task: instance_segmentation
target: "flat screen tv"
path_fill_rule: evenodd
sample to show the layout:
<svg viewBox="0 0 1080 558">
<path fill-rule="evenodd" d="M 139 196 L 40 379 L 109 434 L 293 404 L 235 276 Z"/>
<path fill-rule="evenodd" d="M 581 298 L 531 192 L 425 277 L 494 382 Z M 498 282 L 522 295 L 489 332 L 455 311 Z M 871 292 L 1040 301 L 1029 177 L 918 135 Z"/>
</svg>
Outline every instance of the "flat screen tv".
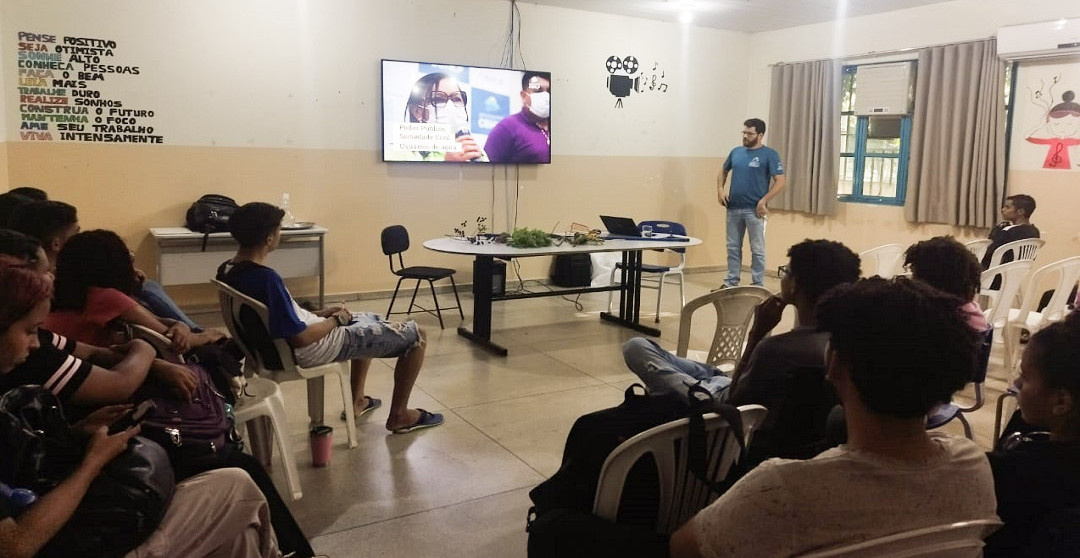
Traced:
<svg viewBox="0 0 1080 558">
<path fill-rule="evenodd" d="M 550 139 L 550 73 L 482 67 L 392 60 L 383 59 L 382 67 L 383 160 L 389 162 L 547 164 L 551 161 Z"/>
</svg>

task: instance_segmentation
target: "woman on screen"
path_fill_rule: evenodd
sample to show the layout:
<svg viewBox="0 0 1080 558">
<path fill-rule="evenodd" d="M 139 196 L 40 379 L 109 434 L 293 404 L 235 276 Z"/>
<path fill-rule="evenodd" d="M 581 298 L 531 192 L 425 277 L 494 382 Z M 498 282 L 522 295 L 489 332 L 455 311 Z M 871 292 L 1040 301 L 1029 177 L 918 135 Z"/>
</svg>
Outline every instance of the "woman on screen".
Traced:
<svg viewBox="0 0 1080 558">
<path fill-rule="evenodd" d="M 419 158 L 426 161 L 445 161 L 456 162 L 487 161 L 486 157 L 472 136 L 467 105 L 468 97 L 466 92 L 462 90 L 456 79 L 444 73 L 432 73 L 420 78 L 412 88 L 406 107 L 405 121 L 413 123 L 432 123 L 449 125 L 453 138 L 460 146 L 461 150 L 415 150 Z"/>
</svg>

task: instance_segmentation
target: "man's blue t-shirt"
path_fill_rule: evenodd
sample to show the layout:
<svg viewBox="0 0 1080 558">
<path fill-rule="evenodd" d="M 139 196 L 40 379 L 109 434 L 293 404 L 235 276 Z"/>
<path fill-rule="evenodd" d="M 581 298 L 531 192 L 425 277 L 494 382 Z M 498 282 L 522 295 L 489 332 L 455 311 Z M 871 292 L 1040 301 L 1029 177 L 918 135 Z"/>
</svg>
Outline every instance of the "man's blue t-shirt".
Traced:
<svg viewBox="0 0 1080 558">
<path fill-rule="evenodd" d="M 270 335 L 275 338 L 290 338 L 303 332 L 308 326 L 298 318 L 293 307 L 293 300 L 279 274 L 271 268 L 251 262 L 245 262 L 234 268 L 230 261 L 225 263 L 219 270 L 218 278 L 242 293 L 266 305 L 268 311 Z"/>
<path fill-rule="evenodd" d="M 766 146 L 750 149 L 740 146 L 733 149 L 724 163 L 724 170 L 733 172 L 730 189 L 728 207 L 738 209 L 755 208 L 760 200 L 766 195 L 769 189 L 772 176 L 783 175 L 784 171 L 779 154 L 774 150 Z"/>
</svg>

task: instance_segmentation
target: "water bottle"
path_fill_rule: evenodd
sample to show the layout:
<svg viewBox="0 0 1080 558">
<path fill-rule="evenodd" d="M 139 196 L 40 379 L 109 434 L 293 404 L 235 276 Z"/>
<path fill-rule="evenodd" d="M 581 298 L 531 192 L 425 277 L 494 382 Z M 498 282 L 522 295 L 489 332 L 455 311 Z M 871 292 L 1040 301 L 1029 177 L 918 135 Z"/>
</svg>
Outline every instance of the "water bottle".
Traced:
<svg viewBox="0 0 1080 558">
<path fill-rule="evenodd" d="M 284 215 L 282 219 L 282 227 L 287 228 L 294 226 L 295 222 L 295 219 L 289 209 L 289 205 L 290 197 L 288 193 L 284 193 L 282 199 L 281 208 L 284 212 Z"/>
</svg>

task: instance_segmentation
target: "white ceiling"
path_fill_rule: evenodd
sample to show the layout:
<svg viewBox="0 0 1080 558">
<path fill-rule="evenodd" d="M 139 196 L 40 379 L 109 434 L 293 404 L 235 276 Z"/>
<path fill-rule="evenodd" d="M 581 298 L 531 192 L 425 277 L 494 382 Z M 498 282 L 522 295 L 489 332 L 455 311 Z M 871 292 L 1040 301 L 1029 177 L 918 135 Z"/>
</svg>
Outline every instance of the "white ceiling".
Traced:
<svg viewBox="0 0 1080 558">
<path fill-rule="evenodd" d="M 751 33 L 793 27 L 938 3 L 951 0 L 691 0 L 695 14 L 691 25 Z M 677 22 L 687 0 L 520 0 L 521 2 L 664 21 Z"/>
</svg>

